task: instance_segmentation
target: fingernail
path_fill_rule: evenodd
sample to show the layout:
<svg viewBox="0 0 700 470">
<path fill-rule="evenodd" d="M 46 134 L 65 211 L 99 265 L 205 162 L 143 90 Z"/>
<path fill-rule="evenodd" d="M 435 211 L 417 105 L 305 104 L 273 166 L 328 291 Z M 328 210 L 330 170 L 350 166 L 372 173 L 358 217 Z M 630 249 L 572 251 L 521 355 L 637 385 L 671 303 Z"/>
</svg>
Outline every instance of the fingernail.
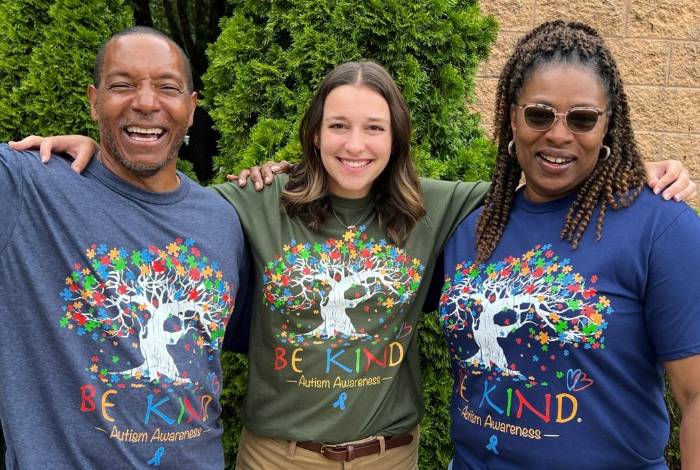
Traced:
<svg viewBox="0 0 700 470">
<path fill-rule="evenodd" d="M 657 194 L 658 195 L 660 191 L 660 188 L 658 187 L 654 187 L 653 190 L 654 194 Z"/>
<path fill-rule="evenodd" d="M 280 170 L 279 166 L 272 166 L 271 169 L 274 172 L 276 172 Z"/>
<path fill-rule="evenodd" d="M 256 188 L 257 189 L 262 189 L 262 185 L 261 183 L 257 183 L 255 184 Z"/>
<path fill-rule="evenodd" d="M 663 198 L 666 200 L 669 200 L 671 197 L 670 193 L 667 192 L 663 194 Z"/>
<path fill-rule="evenodd" d="M 272 180 L 272 178 L 268 176 L 266 178 L 265 176 L 265 181 L 266 183 L 270 183 Z"/>
<path fill-rule="evenodd" d="M 245 183 L 245 180 L 243 178 L 239 178 L 239 184 L 241 184 L 241 185 Z"/>
</svg>

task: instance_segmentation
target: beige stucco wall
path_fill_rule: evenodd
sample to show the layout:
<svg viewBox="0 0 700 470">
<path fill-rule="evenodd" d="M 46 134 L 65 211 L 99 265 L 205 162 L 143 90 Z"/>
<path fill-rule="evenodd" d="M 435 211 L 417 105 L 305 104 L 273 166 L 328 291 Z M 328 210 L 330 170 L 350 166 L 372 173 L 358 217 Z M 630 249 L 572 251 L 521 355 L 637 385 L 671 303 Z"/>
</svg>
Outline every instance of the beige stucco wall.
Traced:
<svg viewBox="0 0 700 470">
<path fill-rule="evenodd" d="M 688 166 L 695 181 L 700 185 L 700 0 L 582 0 L 578 2 L 561 0 L 480 0 L 483 12 L 495 15 L 500 25 L 499 35 L 488 60 L 480 66 L 476 81 L 476 101 L 472 107 L 480 112 L 487 131 L 491 134 L 493 110 L 497 80 L 503 64 L 510 54 L 517 39 L 533 27 L 544 21 L 557 18 L 587 22 L 596 28 L 603 34 L 619 65 L 630 103 L 635 133 L 645 158 L 650 159 L 674 158 L 681 160 Z M 694 201 L 693 205 L 697 208 L 700 201 Z"/>
</svg>

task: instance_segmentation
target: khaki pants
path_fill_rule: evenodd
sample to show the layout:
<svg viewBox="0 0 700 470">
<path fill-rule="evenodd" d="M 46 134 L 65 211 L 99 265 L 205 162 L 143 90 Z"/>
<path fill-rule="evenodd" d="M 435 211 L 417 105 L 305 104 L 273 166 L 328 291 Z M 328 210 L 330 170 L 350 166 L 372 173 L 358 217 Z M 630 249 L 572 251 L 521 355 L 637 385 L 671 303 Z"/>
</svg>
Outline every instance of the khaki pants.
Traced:
<svg viewBox="0 0 700 470">
<path fill-rule="evenodd" d="M 288 441 L 258 436 L 244 428 L 240 440 L 235 470 L 387 470 L 418 470 L 419 430 L 417 426 L 412 432 L 414 439 L 410 444 L 367 456 L 354 459 L 350 462 L 339 462 L 327 459 L 319 453 L 297 447 L 295 441 Z"/>
</svg>

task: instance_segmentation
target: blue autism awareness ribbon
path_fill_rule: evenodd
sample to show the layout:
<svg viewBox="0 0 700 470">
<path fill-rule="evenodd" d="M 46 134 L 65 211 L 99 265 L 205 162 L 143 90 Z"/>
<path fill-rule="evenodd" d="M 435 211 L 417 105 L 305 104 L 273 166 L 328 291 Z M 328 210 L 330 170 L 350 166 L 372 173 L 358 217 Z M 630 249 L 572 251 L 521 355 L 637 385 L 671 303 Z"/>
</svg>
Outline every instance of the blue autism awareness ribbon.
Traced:
<svg viewBox="0 0 700 470">
<path fill-rule="evenodd" d="M 157 449 L 153 458 L 146 463 L 149 464 L 147 465 L 156 467 L 160 466 L 160 462 L 163 455 L 165 451 L 164 447 L 161 447 Z"/>
<path fill-rule="evenodd" d="M 345 402 L 347 399 L 347 393 L 345 392 L 341 392 L 339 396 L 338 400 L 333 403 L 333 407 L 335 408 L 339 408 L 340 410 L 344 410 L 346 409 Z"/>
<path fill-rule="evenodd" d="M 496 435 L 492 435 L 489 440 L 489 443 L 486 447 L 487 450 L 491 451 L 497 455 L 499 455 L 499 453 L 497 449 L 498 442 L 498 438 Z"/>
</svg>

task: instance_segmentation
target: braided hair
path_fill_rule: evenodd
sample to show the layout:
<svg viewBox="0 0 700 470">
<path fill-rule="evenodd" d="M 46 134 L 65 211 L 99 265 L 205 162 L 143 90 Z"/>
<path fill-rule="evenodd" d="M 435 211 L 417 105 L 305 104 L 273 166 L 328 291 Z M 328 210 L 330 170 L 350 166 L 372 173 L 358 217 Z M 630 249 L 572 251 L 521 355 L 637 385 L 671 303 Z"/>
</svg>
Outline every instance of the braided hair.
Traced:
<svg viewBox="0 0 700 470">
<path fill-rule="evenodd" d="M 595 208 L 600 207 L 596 225 L 596 239 L 600 240 L 607 208 L 619 209 L 630 205 L 640 193 L 646 178 L 641 156 L 635 141 L 629 115 L 629 106 L 616 63 L 597 31 L 584 23 L 557 21 L 543 23 L 525 35 L 517 44 L 514 52 L 502 70 L 497 88 L 494 129 L 494 137 L 498 144 L 497 164 L 491 187 L 486 196 L 483 211 L 477 223 L 476 232 L 477 262 L 484 262 L 490 257 L 497 245 L 507 224 L 522 171 L 517 159 L 508 153 L 508 144 L 514 137 L 511 126 L 510 115 L 524 85 L 533 73 L 548 64 L 576 64 L 588 69 L 598 76 L 607 94 L 609 123 L 602 143 L 611 149 L 609 158 L 599 159 L 594 169 L 579 187 L 575 199 L 569 207 L 560 236 L 576 250 L 589 223 Z"/>
</svg>

